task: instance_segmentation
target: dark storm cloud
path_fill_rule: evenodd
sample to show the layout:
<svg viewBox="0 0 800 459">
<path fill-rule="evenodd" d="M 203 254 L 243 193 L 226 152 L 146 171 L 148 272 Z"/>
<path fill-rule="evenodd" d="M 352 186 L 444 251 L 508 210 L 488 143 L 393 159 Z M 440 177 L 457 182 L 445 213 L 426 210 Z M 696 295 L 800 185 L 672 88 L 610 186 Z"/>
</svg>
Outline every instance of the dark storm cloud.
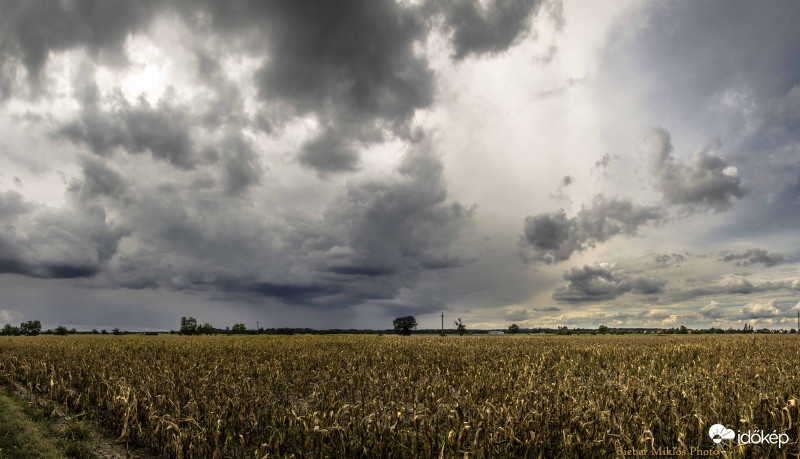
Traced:
<svg viewBox="0 0 800 459">
<path fill-rule="evenodd" d="M 0 218 L 2 218 L 3 222 L 7 222 L 19 215 L 27 213 L 32 208 L 31 204 L 27 203 L 22 195 L 17 192 L 11 190 L 0 193 Z"/>
<path fill-rule="evenodd" d="M 194 166 L 193 148 L 188 125 L 185 115 L 167 106 L 152 107 L 142 100 L 138 105 L 131 105 L 123 101 L 116 110 L 105 112 L 97 107 L 97 88 L 89 87 L 84 101 L 84 106 L 79 118 L 60 128 L 54 135 L 77 144 L 84 144 L 95 154 L 102 156 L 109 156 L 119 147 L 132 154 L 150 152 L 154 158 L 166 161 L 179 168 L 189 169 Z"/>
<path fill-rule="evenodd" d="M 548 264 L 556 263 L 569 259 L 573 253 L 583 251 L 618 235 L 635 236 L 641 226 L 659 223 L 664 217 L 663 212 L 654 207 L 639 206 L 628 199 L 620 198 L 607 199 L 602 195 L 597 195 L 589 207 L 584 206 L 575 217 L 568 218 L 563 209 L 552 213 L 545 213 L 527 217 L 524 224 L 524 232 L 520 240 L 521 254 L 526 261 L 542 261 Z"/>
<path fill-rule="evenodd" d="M 782 254 L 775 252 L 768 253 L 766 250 L 760 249 L 749 249 L 745 251 L 737 253 L 729 253 L 725 254 L 721 261 L 728 262 L 734 262 L 738 266 L 748 266 L 756 264 L 762 264 L 766 267 L 771 267 L 783 262 L 784 258 Z"/>
<path fill-rule="evenodd" d="M 111 285 L 135 288 L 163 287 L 175 290 L 208 292 L 218 299 L 256 301 L 269 297 L 286 303 L 335 308 L 377 300 L 394 300 L 402 289 L 414 287 L 425 272 L 461 266 L 465 261 L 450 250 L 455 240 L 471 220 L 473 210 L 448 200 L 442 165 L 428 142 L 410 148 L 395 173 L 383 178 L 349 182 L 345 193 L 330 200 L 322 218 L 317 220 L 301 218 L 265 218 L 263 209 L 230 206 L 224 196 L 205 188 L 154 192 L 126 212 L 125 224 L 133 228 L 136 249 L 116 256 L 108 266 L 106 279 Z"/>
<path fill-rule="evenodd" d="M 418 7 L 382 0 L 378 1 L 284 2 L 243 3 L 211 1 L 187 4 L 183 10 L 204 9 L 210 16 L 213 32 L 243 36 L 256 53 L 262 53 L 269 57 L 254 75 L 260 97 L 276 108 L 269 120 L 262 115 L 256 121 L 271 131 L 284 120 L 296 116 L 315 115 L 322 127 L 319 133 L 302 147 L 298 157 L 301 163 L 322 173 L 355 171 L 360 161 L 356 146 L 383 141 L 388 136 L 413 137 L 410 122 L 416 111 L 430 106 L 434 97 L 434 76 L 426 58 L 413 48 L 425 41 L 434 18 L 441 18 L 453 41 L 457 60 L 470 55 L 500 52 L 511 46 L 528 31 L 531 18 L 542 2 L 527 0 L 495 1 L 483 8 L 477 1 L 434 2 Z"/>
<path fill-rule="evenodd" d="M 253 150 L 252 145 L 246 140 L 239 137 L 229 137 L 222 142 L 221 147 L 224 152 L 225 181 L 226 193 L 230 196 L 239 196 L 250 187 L 259 183 L 261 179 L 262 169 L 257 155 Z"/>
<path fill-rule="evenodd" d="M 428 28 L 417 10 L 400 6 L 390 1 L 358 1 L 298 2 L 248 4 L 245 8 L 228 2 L 210 3 L 217 29 L 230 33 L 247 25 L 258 27 L 269 59 L 255 74 L 260 97 L 269 102 L 281 104 L 286 108 L 284 116 L 315 114 L 326 130 L 304 147 L 300 159 L 303 164 L 324 172 L 352 171 L 358 162 L 350 143 L 357 140 L 365 142 L 380 141 L 388 133 L 407 135 L 409 122 L 417 109 L 428 107 L 433 99 L 433 75 L 425 57 L 414 52 L 414 44 L 425 39 Z"/>
<path fill-rule="evenodd" d="M 322 133 L 312 140 L 303 145 L 302 150 L 298 158 L 301 163 L 323 173 L 346 171 L 357 171 L 360 160 L 358 151 L 355 150 L 348 139 L 339 135 L 337 131 L 330 129 L 326 129 Z"/>
<path fill-rule="evenodd" d="M 120 240 L 127 232 L 110 224 L 103 208 L 92 205 L 84 206 L 75 203 L 73 207 L 60 212 L 49 212 L 44 209 L 34 213 L 29 206 L 29 213 L 24 214 L 20 213 L 14 218 L 7 219 L 4 225 L 0 227 L 0 274 L 9 273 L 41 278 L 65 278 L 90 277 L 100 272 L 116 251 Z"/>
<path fill-rule="evenodd" d="M 124 178 L 115 170 L 108 166 L 103 161 L 85 156 L 82 160 L 82 166 L 84 177 L 83 183 L 77 184 L 74 188 L 75 191 L 79 191 L 83 198 L 92 198 L 102 196 L 106 196 L 116 198 L 123 196 L 128 187 Z"/>
<path fill-rule="evenodd" d="M 146 25 L 152 17 L 154 2 L 145 0 L 133 2 L 127 0 L 56 2 L 32 0 L 4 2 L 3 16 L 0 22 L 0 95 L 7 98 L 14 89 L 12 82 L 18 64 L 25 67 L 30 83 L 36 88 L 40 85 L 41 72 L 51 52 L 57 52 L 83 46 L 93 55 L 113 60 L 123 56 L 123 44 L 128 35 Z"/>
<path fill-rule="evenodd" d="M 754 284 L 745 278 L 739 278 L 723 283 L 719 283 L 696 286 L 683 290 L 679 289 L 666 291 L 665 299 L 669 301 L 683 301 L 705 296 L 720 295 L 747 295 L 757 293 L 775 292 L 784 291 L 796 291 L 800 290 L 800 280 L 795 279 L 783 280 L 773 282 L 767 281 Z"/>
<path fill-rule="evenodd" d="M 592 266 L 586 265 L 580 268 L 574 267 L 564 273 L 564 278 L 568 284 L 555 290 L 552 298 L 558 301 L 573 303 L 609 300 L 629 292 L 650 295 L 662 293 L 667 281 L 641 275 L 630 275 L 623 270 L 607 264 L 597 264 Z"/>
<path fill-rule="evenodd" d="M 658 267 L 676 266 L 680 266 L 686 259 L 686 255 L 678 253 L 674 253 L 670 254 L 660 254 L 653 257 L 653 263 Z"/>
<path fill-rule="evenodd" d="M 491 54 L 505 51 L 528 32 L 531 20 L 543 4 L 542 0 L 492 0 L 486 3 L 475 0 L 455 0 L 437 1 L 433 0 L 429 5 L 431 9 L 439 11 L 443 18 L 445 26 L 450 33 L 454 49 L 454 59 L 462 59 L 471 55 Z M 554 18 L 564 19 L 557 8 L 552 8 L 551 13 Z"/>
<path fill-rule="evenodd" d="M 530 319 L 530 314 L 527 309 L 521 308 L 515 308 L 505 312 L 504 317 L 505 321 L 524 321 Z"/>
<path fill-rule="evenodd" d="M 504 51 L 528 32 L 532 16 L 540 9 L 541 0 L 496 0 L 483 7 L 476 1 L 454 1 L 414 6 L 386 0 L 334 1 L 254 2 L 209 0 L 198 2 L 175 1 L 166 3 L 81 1 L 50 6 L 44 1 L 18 2 L 4 18 L 4 58 L 0 64 L 0 88 L 10 94 L 17 60 L 36 81 L 51 52 L 85 46 L 95 58 L 104 52 L 125 62 L 123 45 L 127 36 L 146 27 L 155 15 L 167 11 L 182 17 L 195 33 L 219 34 L 233 47 L 252 55 L 267 57 L 253 76 L 260 97 L 270 108 L 249 120 L 244 113 L 242 96 L 237 87 L 220 74 L 218 60 L 223 56 L 198 50 L 198 73 L 217 95 L 202 108 L 205 127 L 251 123 L 270 133 L 292 117 L 314 115 L 322 127 L 315 137 L 302 146 L 298 156 L 301 164 L 324 173 L 346 172 L 357 169 L 359 162 L 358 148 L 393 137 L 414 138 L 410 122 L 416 111 L 430 106 L 434 98 L 434 76 L 425 56 L 414 49 L 425 41 L 434 23 L 444 25 L 453 41 L 456 58 Z M 105 155 L 118 146 L 133 154 L 146 151 L 181 168 L 192 168 L 191 142 L 177 113 L 148 107 L 125 107 L 108 114 L 94 108 L 85 110 L 80 119 L 61 130 L 60 135 L 75 142 L 87 144 L 95 153 Z M 560 17 L 556 3 L 549 7 L 554 18 Z"/>
<path fill-rule="evenodd" d="M 718 212 L 730 209 L 733 199 L 744 197 L 747 193 L 735 171 L 724 159 L 705 149 L 694 153 L 689 163 L 678 161 L 673 157 L 673 149 L 670 133 L 660 127 L 651 130 L 650 140 L 653 148 L 653 170 L 656 181 L 656 186 L 668 204 L 679 205 L 688 211 L 712 210 Z"/>
<path fill-rule="evenodd" d="M 361 275 L 372 275 L 396 271 L 402 274 L 414 274 L 431 269 L 444 269 L 460 265 L 464 261 L 449 252 L 449 247 L 463 226 L 469 224 L 473 211 L 456 202 L 448 203 L 442 165 L 427 142 L 410 150 L 398 168 L 399 179 L 388 182 L 382 181 L 368 181 L 349 186 L 346 199 L 331 207 L 325 216 L 326 223 L 333 228 L 347 230 L 340 244 L 351 249 L 353 254 L 337 258 L 336 265 L 330 269 Z"/>
<path fill-rule="evenodd" d="M 215 129 L 225 125 L 240 129 L 249 122 L 244 107 L 245 102 L 238 85 L 227 77 L 218 60 L 224 56 L 213 56 L 201 50 L 197 52 L 197 77 L 207 88 L 211 89 L 213 96 L 199 105 L 196 110 L 202 113 L 199 121 L 206 129 Z M 262 116 L 253 118 L 252 122 L 255 127 L 269 132 L 269 122 Z"/>
</svg>

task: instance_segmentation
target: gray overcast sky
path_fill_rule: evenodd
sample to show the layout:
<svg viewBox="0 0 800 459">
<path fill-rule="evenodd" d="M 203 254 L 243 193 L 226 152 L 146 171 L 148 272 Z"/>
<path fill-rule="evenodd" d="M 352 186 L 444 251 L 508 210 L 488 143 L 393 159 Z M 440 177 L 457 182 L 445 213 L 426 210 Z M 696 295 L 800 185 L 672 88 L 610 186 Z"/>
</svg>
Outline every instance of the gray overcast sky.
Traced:
<svg viewBox="0 0 800 459">
<path fill-rule="evenodd" d="M 440 311 L 473 327 L 542 326 L 651 326 L 792 327 L 800 306 L 800 6 L 794 1 L 606 1 L 478 0 L 255 2 L 219 0 L 158 2 L 117 0 L 58 2 L 5 0 L 0 25 L 0 323 L 39 319 L 46 327 L 174 329 L 183 315 L 222 327 L 244 321 L 249 327 L 388 328 L 394 316 L 414 314 L 423 328 L 438 327 Z"/>
</svg>

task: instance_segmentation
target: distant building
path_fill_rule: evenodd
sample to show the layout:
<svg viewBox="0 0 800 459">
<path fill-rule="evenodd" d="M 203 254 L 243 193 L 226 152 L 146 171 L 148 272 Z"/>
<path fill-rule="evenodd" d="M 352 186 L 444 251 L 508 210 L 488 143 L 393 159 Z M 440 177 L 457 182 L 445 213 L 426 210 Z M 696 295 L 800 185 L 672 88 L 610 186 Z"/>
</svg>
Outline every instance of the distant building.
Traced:
<svg viewBox="0 0 800 459">
<path fill-rule="evenodd" d="M 496 330 L 492 330 L 488 332 L 488 334 L 493 335 L 503 335 L 504 333 L 504 331 Z"/>
</svg>

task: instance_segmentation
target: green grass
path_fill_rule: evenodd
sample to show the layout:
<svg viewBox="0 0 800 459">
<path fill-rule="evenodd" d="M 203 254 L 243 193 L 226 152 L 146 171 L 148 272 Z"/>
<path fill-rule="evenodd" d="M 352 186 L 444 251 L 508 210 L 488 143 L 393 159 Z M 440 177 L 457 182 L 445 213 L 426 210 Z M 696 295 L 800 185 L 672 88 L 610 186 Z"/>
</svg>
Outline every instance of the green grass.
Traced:
<svg viewBox="0 0 800 459">
<path fill-rule="evenodd" d="M 20 459 L 35 458 L 47 459 L 52 458 L 92 458 L 97 457 L 93 451 L 92 428 L 87 423 L 74 420 L 67 421 L 60 426 L 41 408 L 33 406 L 16 396 L 8 386 L 0 386 L 0 457 Z"/>
</svg>

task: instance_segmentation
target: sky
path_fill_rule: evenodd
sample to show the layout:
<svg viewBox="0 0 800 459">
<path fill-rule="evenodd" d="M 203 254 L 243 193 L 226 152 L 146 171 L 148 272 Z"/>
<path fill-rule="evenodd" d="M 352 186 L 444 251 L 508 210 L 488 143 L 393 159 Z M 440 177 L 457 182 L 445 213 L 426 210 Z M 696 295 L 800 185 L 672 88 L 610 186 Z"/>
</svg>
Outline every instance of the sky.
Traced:
<svg viewBox="0 0 800 459">
<path fill-rule="evenodd" d="M 421 329 L 462 318 L 468 328 L 543 327 L 718 327 L 793 328 L 800 305 L 800 7 L 792 1 L 364 0 L 299 1 L 5 1 L 0 22 L 0 324 L 39 319 L 45 328 L 164 330 L 177 328 L 183 315 L 221 327 L 243 322 L 249 327 L 390 328 L 393 317 L 415 315 Z"/>
</svg>

